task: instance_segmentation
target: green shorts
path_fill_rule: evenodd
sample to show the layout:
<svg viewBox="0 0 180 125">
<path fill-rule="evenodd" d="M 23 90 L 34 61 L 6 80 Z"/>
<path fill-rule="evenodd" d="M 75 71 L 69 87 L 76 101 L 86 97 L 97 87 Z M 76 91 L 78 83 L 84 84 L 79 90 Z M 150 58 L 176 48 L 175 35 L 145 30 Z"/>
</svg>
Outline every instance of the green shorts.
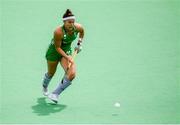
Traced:
<svg viewBox="0 0 180 125">
<path fill-rule="evenodd" d="M 45 56 L 47 60 L 52 61 L 60 61 L 62 57 L 56 50 L 54 45 L 52 44 L 50 44 L 49 47 L 46 52 L 46 56 Z M 72 50 L 70 46 L 69 47 L 63 48 L 62 48 L 64 52 L 68 55 L 72 55 Z"/>
</svg>

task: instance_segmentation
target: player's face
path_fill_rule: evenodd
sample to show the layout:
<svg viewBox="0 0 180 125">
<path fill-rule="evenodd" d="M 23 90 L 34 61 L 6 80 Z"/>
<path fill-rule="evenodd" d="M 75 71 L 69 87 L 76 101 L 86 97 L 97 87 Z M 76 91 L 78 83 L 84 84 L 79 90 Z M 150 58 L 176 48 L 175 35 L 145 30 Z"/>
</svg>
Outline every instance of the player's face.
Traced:
<svg viewBox="0 0 180 125">
<path fill-rule="evenodd" d="M 71 20 L 66 20 L 64 23 L 66 29 L 70 31 L 74 30 L 73 29 L 74 24 L 75 20 L 73 19 L 69 19 Z"/>
</svg>

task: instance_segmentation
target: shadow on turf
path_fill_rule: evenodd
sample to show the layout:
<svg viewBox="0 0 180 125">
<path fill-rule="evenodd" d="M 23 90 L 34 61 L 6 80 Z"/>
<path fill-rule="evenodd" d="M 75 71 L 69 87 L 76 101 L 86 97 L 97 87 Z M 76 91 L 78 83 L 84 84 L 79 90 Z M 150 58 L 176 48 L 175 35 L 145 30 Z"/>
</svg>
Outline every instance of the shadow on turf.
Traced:
<svg viewBox="0 0 180 125">
<path fill-rule="evenodd" d="M 33 112 L 40 116 L 44 116 L 49 115 L 53 113 L 59 112 L 66 108 L 67 106 L 66 105 L 58 104 L 51 103 L 47 103 L 45 99 L 47 98 L 43 97 L 41 98 L 37 98 L 37 104 L 32 106 L 31 108 L 33 109 Z"/>
</svg>

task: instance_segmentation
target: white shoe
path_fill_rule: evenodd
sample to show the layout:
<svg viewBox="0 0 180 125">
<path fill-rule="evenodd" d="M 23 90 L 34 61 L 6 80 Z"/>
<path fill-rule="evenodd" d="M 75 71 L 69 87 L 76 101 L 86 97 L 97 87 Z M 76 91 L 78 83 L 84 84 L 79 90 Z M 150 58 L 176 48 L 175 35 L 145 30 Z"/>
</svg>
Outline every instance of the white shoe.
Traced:
<svg viewBox="0 0 180 125">
<path fill-rule="evenodd" d="M 56 94 L 50 93 L 48 96 L 48 98 L 52 101 L 56 103 L 58 103 L 58 95 Z"/>
<path fill-rule="evenodd" d="M 46 96 L 50 95 L 49 94 L 48 89 L 44 87 L 43 86 L 43 90 L 41 91 L 43 91 L 43 95 Z"/>
</svg>

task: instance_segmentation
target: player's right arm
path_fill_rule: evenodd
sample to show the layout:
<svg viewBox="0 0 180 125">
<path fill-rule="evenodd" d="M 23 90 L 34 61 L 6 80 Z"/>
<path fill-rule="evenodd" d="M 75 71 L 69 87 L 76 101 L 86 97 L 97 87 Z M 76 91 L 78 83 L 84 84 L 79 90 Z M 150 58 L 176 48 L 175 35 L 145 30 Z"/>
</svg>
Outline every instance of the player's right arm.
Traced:
<svg viewBox="0 0 180 125">
<path fill-rule="evenodd" d="M 54 33 L 54 43 L 56 51 L 62 56 L 72 63 L 73 63 L 73 62 L 72 58 L 65 53 L 61 48 L 62 40 L 63 36 L 62 38 L 63 34 L 62 31 L 60 29 L 56 29 Z"/>
</svg>

